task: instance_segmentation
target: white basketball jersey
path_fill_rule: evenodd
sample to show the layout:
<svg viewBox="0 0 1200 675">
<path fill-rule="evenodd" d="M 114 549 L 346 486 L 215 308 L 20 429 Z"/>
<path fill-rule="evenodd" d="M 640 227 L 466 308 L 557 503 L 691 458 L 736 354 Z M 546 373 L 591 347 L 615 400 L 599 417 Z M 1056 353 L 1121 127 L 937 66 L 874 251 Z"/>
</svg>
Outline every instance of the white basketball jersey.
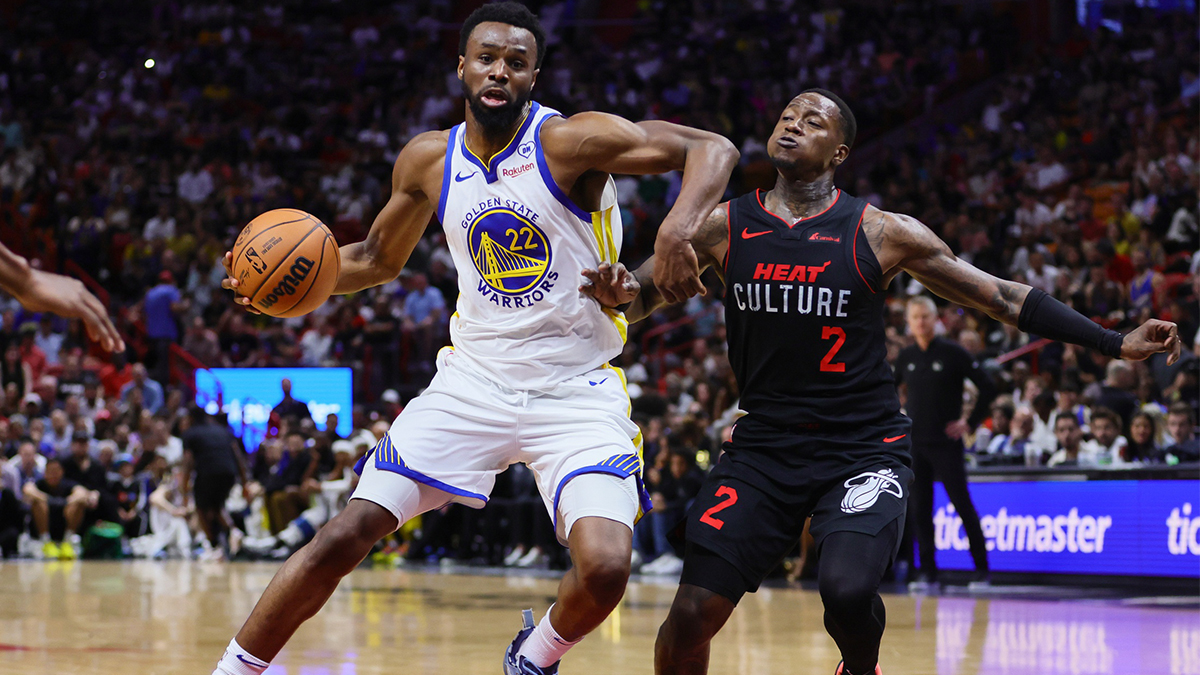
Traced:
<svg viewBox="0 0 1200 675">
<path fill-rule="evenodd" d="M 540 130 L 544 121 L 560 113 L 532 102 L 529 114 L 507 146 L 488 161 L 480 160 L 465 144 L 465 124 L 450 129 L 438 214 L 460 277 L 457 311 L 449 323 L 454 349 L 475 367 L 511 389 L 546 389 L 611 360 L 621 352 L 627 333 L 627 322 L 621 313 L 609 310 L 579 291 L 582 270 L 618 260 L 622 230 L 615 185 L 610 177 L 603 194 L 600 211 L 589 213 L 572 202 L 553 181 L 541 147 Z"/>
</svg>

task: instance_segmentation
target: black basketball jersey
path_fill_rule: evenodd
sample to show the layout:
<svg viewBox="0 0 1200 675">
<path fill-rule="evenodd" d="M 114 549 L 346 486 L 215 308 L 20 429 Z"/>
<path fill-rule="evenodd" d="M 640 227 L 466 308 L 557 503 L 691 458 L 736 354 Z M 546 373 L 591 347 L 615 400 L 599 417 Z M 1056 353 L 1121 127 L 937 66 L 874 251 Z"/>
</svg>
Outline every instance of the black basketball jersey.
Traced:
<svg viewBox="0 0 1200 675">
<path fill-rule="evenodd" d="M 726 298 L 725 305 L 730 360 L 741 391 L 740 407 L 756 418 L 781 428 L 864 424 L 895 415 L 900 410 L 891 370 L 887 363 L 881 268 L 861 229 L 866 202 L 838 190 L 833 204 L 826 211 L 790 224 L 764 208 L 760 190 L 743 196 L 729 203 L 729 249 L 725 265 Z"/>
</svg>

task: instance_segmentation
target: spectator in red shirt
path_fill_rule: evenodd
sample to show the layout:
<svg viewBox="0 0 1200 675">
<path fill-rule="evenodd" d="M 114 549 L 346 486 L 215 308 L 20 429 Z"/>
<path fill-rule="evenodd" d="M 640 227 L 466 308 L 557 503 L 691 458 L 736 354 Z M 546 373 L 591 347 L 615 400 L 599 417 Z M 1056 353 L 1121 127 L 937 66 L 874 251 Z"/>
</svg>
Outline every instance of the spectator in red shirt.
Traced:
<svg viewBox="0 0 1200 675">
<path fill-rule="evenodd" d="M 36 345 L 34 340 L 38 325 L 31 323 L 25 323 L 20 329 L 21 358 L 29 367 L 29 371 L 33 382 L 37 382 L 45 372 L 47 364 L 47 358 L 44 352 Z"/>
<path fill-rule="evenodd" d="M 1127 287 L 1136 275 L 1136 271 L 1129 257 L 1116 252 L 1109 241 L 1103 240 L 1098 243 L 1098 248 L 1101 254 L 1106 260 L 1106 274 L 1108 278 Z"/>
<path fill-rule="evenodd" d="M 1096 241 L 1105 237 L 1106 233 L 1105 223 L 1094 216 L 1094 200 L 1089 196 L 1083 195 L 1075 204 L 1072 214 L 1067 218 L 1068 222 L 1074 222 L 1083 240 L 1088 241 Z"/>
<path fill-rule="evenodd" d="M 1131 260 L 1126 256 L 1118 254 L 1110 241 L 1103 239 L 1092 245 L 1085 245 L 1085 252 L 1089 266 L 1102 266 L 1105 270 L 1105 276 L 1110 280 L 1126 287 L 1136 274 Z"/>
<path fill-rule="evenodd" d="M 105 398 L 110 400 L 118 399 L 122 388 L 133 379 L 133 369 L 127 362 L 124 352 L 115 352 L 112 357 L 111 362 L 100 369 L 99 376 L 104 392 Z"/>
</svg>

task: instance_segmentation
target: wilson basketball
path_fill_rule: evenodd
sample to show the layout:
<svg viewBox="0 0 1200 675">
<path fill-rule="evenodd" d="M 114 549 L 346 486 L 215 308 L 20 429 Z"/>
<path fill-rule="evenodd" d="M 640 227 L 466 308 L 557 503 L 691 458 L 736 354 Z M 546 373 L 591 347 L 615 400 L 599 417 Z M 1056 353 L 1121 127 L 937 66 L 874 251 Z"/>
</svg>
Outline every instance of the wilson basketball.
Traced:
<svg viewBox="0 0 1200 675">
<path fill-rule="evenodd" d="M 335 287 L 340 271 L 340 251 L 332 233 L 320 220 L 301 210 L 284 208 L 268 211 L 253 219 L 240 233 L 233 247 L 233 276 L 240 281 L 239 293 L 251 299 L 251 305 L 262 313 L 277 317 L 294 317 L 309 313 L 326 301 Z"/>
</svg>

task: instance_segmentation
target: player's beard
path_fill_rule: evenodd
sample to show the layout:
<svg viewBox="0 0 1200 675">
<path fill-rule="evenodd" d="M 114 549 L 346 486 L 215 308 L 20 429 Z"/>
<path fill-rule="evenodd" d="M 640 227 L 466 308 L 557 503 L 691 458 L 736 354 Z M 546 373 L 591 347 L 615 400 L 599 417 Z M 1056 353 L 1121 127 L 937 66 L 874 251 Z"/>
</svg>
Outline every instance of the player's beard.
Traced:
<svg viewBox="0 0 1200 675">
<path fill-rule="evenodd" d="M 803 180 L 805 176 L 811 178 L 826 172 L 830 167 L 826 165 L 822 165 L 819 161 L 807 156 L 802 156 L 794 158 L 788 158 L 777 156 L 769 156 L 769 160 L 779 174 L 788 180 Z"/>
<path fill-rule="evenodd" d="M 797 169 L 801 168 L 803 163 L 802 160 L 791 160 L 776 156 L 769 156 L 769 160 L 774 167 L 781 172 L 790 173 L 794 173 Z"/>
<path fill-rule="evenodd" d="M 472 92 L 468 88 L 466 83 L 462 81 L 462 92 L 468 103 L 472 114 L 480 125 L 487 136 L 493 136 L 499 138 L 507 138 L 513 131 L 513 127 L 521 118 L 531 98 L 532 91 L 518 92 L 515 98 L 504 105 L 497 108 L 486 106 L 482 103 L 480 95 Z"/>
</svg>

